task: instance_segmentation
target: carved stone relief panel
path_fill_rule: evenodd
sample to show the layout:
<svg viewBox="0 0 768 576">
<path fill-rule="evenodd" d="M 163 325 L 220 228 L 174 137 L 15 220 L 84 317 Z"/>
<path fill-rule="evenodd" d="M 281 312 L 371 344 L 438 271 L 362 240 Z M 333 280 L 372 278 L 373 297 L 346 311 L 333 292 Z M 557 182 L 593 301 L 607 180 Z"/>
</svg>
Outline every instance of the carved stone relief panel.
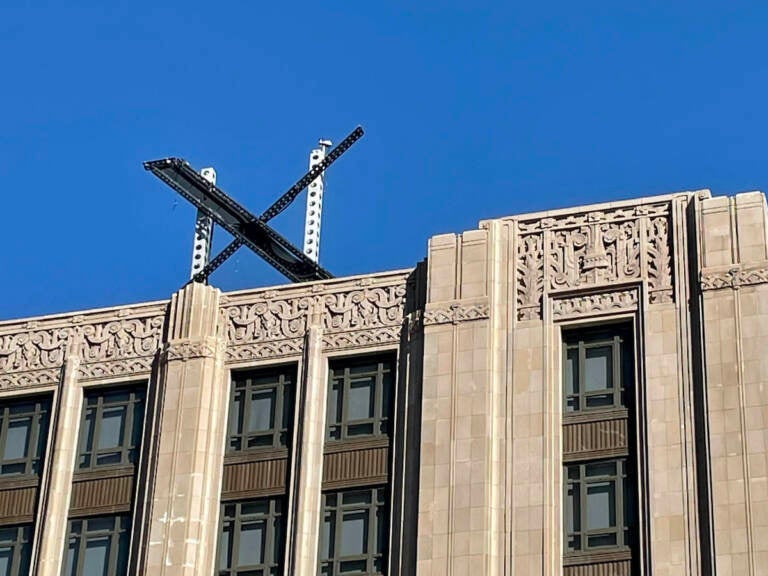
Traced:
<svg viewBox="0 0 768 576">
<path fill-rule="evenodd" d="M 403 323 L 403 314 L 405 302 L 407 273 L 395 273 L 343 281 L 288 288 L 280 291 L 269 290 L 226 296 L 222 312 L 224 318 L 228 343 L 227 361 L 234 362 L 301 354 L 304 336 L 311 318 L 315 318 L 323 327 L 323 344 L 325 348 L 356 348 L 398 342 Z"/>
<path fill-rule="evenodd" d="M 67 316 L 58 316 L 0 326 L 0 389 L 27 388 L 57 384 L 67 350 L 76 351 L 80 359 L 79 376 L 84 379 L 123 375 L 148 374 L 161 341 L 165 314 L 165 303 L 160 303 Z"/>
<path fill-rule="evenodd" d="M 541 305 L 544 293 L 610 285 L 643 279 L 643 264 L 646 263 L 650 303 L 671 301 L 673 293 L 670 233 L 670 203 L 661 203 L 546 218 L 518 223 L 519 230 L 516 269 L 517 316 L 520 321 L 541 318 Z"/>
</svg>

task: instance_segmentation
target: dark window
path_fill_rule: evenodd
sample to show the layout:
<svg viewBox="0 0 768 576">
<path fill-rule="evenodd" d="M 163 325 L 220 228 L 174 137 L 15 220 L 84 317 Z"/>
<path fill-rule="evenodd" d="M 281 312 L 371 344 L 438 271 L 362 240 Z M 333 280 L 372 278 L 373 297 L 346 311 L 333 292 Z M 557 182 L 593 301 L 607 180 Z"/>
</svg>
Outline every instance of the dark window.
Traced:
<svg viewBox="0 0 768 576">
<path fill-rule="evenodd" d="M 373 575 L 385 573 L 387 528 L 386 505 L 386 490 L 382 487 L 369 489 L 357 489 L 323 494 L 323 515 L 320 540 L 320 558 L 318 574 L 322 576 L 332 576 L 344 574 L 364 574 Z"/>
<path fill-rule="evenodd" d="M 69 520 L 67 554 L 63 569 L 63 576 L 121 576 L 127 574 L 129 534 L 129 518 L 125 515 L 118 515 Z"/>
<path fill-rule="evenodd" d="M 565 488 L 564 525 L 565 535 L 565 553 L 593 551 L 608 548 L 630 547 L 633 541 L 635 521 L 633 490 L 627 474 L 627 459 L 593 461 L 564 465 Z"/>
<path fill-rule="evenodd" d="M 50 399 L 45 397 L 21 399 L 0 404 L 0 475 L 39 474 L 47 437 L 50 407 Z"/>
<path fill-rule="evenodd" d="M 390 401 L 393 390 L 394 374 L 394 363 L 392 357 L 369 358 L 349 359 L 333 362 L 330 366 L 328 407 L 327 414 L 328 423 L 327 434 L 329 440 L 342 440 L 360 437 L 389 434 L 389 423 Z"/>
<path fill-rule="evenodd" d="M 563 354 L 563 373 L 564 409 L 565 413 L 627 407 L 627 388 L 632 379 L 632 355 L 627 330 L 618 330 L 613 333 L 599 332 L 577 332 L 566 336 Z"/>
<path fill-rule="evenodd" d="M 295 377 L 295 366 L 283 366 L 283 367 L 233 373 L 229 425 L 228 451 L 239 451 L 260 448 L 275 448 L 287 446 L 289 442 L 289 434 L 293 412 L 293 392 Z"/>
<path fill-rule="evenodd" d="M 12 526 L 0 528 L 0 575 L 5 576 L 25 576 L 29 574 L 30 566 L 32 529 L 30 525 L 24 526 Z"/>
<path fill-rule="evenodd" d="M 282 574 L 282 565 L 285 535 L 283 520 L 283 498 L 265 498 L 251 501 L 223 504 L 222 509 L 222 520 L 219 544 L 219 576 L 274 576 Z"/>
<path fill-rule="evenodd" d="M 114 389 L 98 389 L 87 392 L 84 401 L 84 409 L 80 436 L 78 468 L 82 470 L 112 465 L 124 465 L 135 464 L 138 459 L 145 408 L 145 391 L 137 387 Z"/>
</svg>

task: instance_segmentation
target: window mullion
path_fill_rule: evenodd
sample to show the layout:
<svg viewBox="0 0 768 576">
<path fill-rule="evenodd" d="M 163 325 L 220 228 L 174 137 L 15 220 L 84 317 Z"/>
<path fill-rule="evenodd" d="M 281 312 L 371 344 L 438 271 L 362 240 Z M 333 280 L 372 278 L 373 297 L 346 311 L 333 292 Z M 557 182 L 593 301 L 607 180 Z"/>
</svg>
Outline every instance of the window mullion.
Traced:
<svg viewBox="0 0 768 576">
<path fill-rule="evenodd" d="M 580 546 L 581 550 L 588 550 L 588 539 L 587 534 L 588 530 L 587 523 L 587 486 L 585 470 L 586 466 L 585 464 L 579 464 L 579 492 L 580 524 L 581 541 Z"/>
<path fill-rule="evenodd" d="M 376 489 L 369 489 L 370 499 L 370 503 L 367 510 L 368 522 L 368 531 L 367 540 L 364 552 L 366 555 L 366 562 L 367 570 L 371 573 L 373 573 L 374 549 L 377 521 L 376 515 L 377 501 Z"/>
<path fill-rule="evenodd" d="M 578 398 L 579 410 L 582 411 L 586 409 L 585 384 L 585 349 L 583 341 L 579 341 L 578 346 L 578 383 L 579 387 L 578 394 Z"/>
<path fill-rule="evenodd" d="M 267 516 L 265 520 L 265 528 L 266 532 L 265 536 L 265 548 L 263 551 L 263 559 L 261 560 L 261 564 L 268 574 L 274 564 L 273 553 L 275 525 L 276 517 L 274 513 L 274 499 L 270 499 L 268 509 Z"/>
<path fill-rule="evenodd" d="M 109 548 L 107 561 L 108 565 L 108 574 L 111 576 L 117 574 L 117 560 L 119 545 L 120 516 L 115 516 L 111 532 L 109 535 Z"/>
<path fill-rule="evenodd" d="M 381 424 L 383 421 L 383 405 L 384 383 L 384 366 L 382 361 L 377 364 L 377 370 L 374 380 L 374 394 L 373 429 L 373 434 L 381 433 Z"/>
<path fill-rule="evenodd" d="M 621 406 L 621 390 L 622 386 L 621 375 L 621 367 L 620 340 L 619 336 L 615 336 L 613 340 L 612 349 L 612 360 L 613 364 L 612 368 L 614 399 L 613 406 L 617 407 Z"/>
<path fill-rule="evenodd" d="M 347 439 L 348 423 L 348 403 L 351 380 L 350 371 L 349 367 L 345 367 L 343 374 L 342 385 L 339 391 L 341 394 L 341 439 Z"/>
<path fill-rule="evenodd" d="M 251 399 L 255 389 L 252 378 L 248 378 L 246 382 L 244 398 L 243 397 L 242 430 L 242 434 L 241 449 L 247 449 L 250 438 L 250 430 L 251 424 L 250 420 L 251 408 Z"/>
<path fill-rule="evenodd" d="M 280 446 L 280 438 L 283 430 L 284 412 L 285 409 L 283 400 L 285 391 L 284 374 L 281 373 L 278 379 L 278 383 L 274 387 L 276 397 L 273 415 L 273 447 L 277 447 Z"/>
<path fill-rule="evenodd" d="M 121 440 L 122 445 L 121 456 L 121 464 L 128 464 L 130 461 L 130 452 L 133 447 L 132 444 L 133 422 L 138 405 L 136 397 L 136 391 L 132 390 L 129 396 L 129 401 L 125 408 L 125 415 L 126 421 L 123 438 Z"/>
<path fill-rule="evenodd" d="M 2 425 L 0 428 L 0 447 L 3 447 L 3 452 L 0 456 L 0 462 L 5 462 L 5 447 L 7 446 L 8 438 L 8 428 L 10 416 L 10 410 L 8 406 L 6 406 L 3 411 Z"/>
<path fill-rule="evenodd" d="M 234 516 L 232 524 L 232 531 L 230 536 L 231 542 L 231 563 L 229 567 L 231 571 L 236 573 L 240 567 L 239 562 L 239 549 L 242 526 L 241 518 L 242 512 L 241 504 L 237 502 L 234 506 Z"/>
<path fill-rule="evenodd" d="M 78 575 L 82 574 L 85 556 L 85 551 L 87 540 L 87 520 L 84 519 L 81 523 L 80 533 L 76 541 L 76 549 L 77 553 L 76 564 L 76 570 L 75 574 Z"/>
<path fill-rule="evenodd" d="M 30 474 L 32 473 L 33 463 L 37 456 L 38 437 L 40 432 L 41 414 L 41 402 L 37 401 L 35 404 L 35 408 L 31 417 L 31 424 L 30 436 L 26 454 L 25 473 Z"/>
<path fill-rule="evenodd" d="M 334 524 L 333 559 L 333 573 L 334 575 L 338 573 L 340 569 L 341 536 L 344 519 L 342 501 L 342 492 L 336 492 L 336 506 L 334 512 L 335 523 Z"/>
</svg>

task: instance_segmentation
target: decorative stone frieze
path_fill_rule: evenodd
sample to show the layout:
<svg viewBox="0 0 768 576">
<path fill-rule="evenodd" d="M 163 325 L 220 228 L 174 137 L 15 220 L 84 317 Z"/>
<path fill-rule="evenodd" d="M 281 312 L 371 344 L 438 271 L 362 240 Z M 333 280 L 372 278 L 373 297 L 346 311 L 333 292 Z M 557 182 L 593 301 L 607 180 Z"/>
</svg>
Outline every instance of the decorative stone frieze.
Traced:
<svg viewBox="0 0 768 576">
<path fill-rule="evenodd" d="M 485 319 L 489 318 L 489 305 L 487 301 L 475 303 L 468 303 L 456 302 L 448 304 L 442 303 L 438 306 L 428 308 L 424 313 L 424 326 L 452 323 L 450 324 L 456 324 L 469 321 Z"/>
<path fill-rule="evenodd" d="M 228 344 L 226 356 L 229 362 L 297 355 L 301 353 L 302 340 L 312 319 L 323 327 L 323 347 L 327 349 L 364 347 L 399 342 L 403 319 L 407 273 L 395 273 L 336 283 L 332 282 L 284 289 L 279 294 L 273 290 L 228 295 L 222 309 Z"/>
<path fill-rule="evenodd" d="M 634 288 L 598 293 L 578 295 L 569 297 L 553 299 L 552 304 L 553 319 L 559 320 L 596 315 L 603 315 L 612 313 L 637 310 L 638 304 L 638 290 Z"/>
<path fill-rule="evenodd" d="M 768 283 L 768 261 L 758 266 L 753 266 L 745 267 L 736 265 L 726 269 L 716 270 L 710 270 L 702 272 L 700 282 L 701 290 L 704 291 L 728 288 L 737 289 L 741 286 L 753 285 L 757 284 Z"/>
<path fill-rule="evenodd" d="M 29 388 L 51 385 L 58 382 L 66 351 L 70 346 L 79 351 L 80 365 L 78 372 L 80 378 L 89 379 L 115 376 L 148 374 L 161 341 L 165 312 L 165 303 L 161 303 L 69 316 L 58 316 L 25 322 L 0 324 L 0 389 Z"/>
<path fill-rule="evenodd" d="M 540 319 L 543 294 L 552 291 L 587 288 L 641 280 L 646 266 L 650 303 L 670 302 L 673 298 L 672 253 L 669 233 L 670 221 L 670 203 L 654 204 L 558 216 L 518 222 L 516 276 L 517 314 L 518 320 Z"/>
</svg>

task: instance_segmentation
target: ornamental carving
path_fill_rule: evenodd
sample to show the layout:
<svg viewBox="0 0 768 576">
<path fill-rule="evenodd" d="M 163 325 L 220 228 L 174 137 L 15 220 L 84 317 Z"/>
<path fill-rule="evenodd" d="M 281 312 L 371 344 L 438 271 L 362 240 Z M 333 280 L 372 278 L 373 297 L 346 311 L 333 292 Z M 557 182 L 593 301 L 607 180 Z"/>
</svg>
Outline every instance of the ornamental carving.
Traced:
<svg viewBox="0 0 768 576">
<path fill-rule="evenodd" d="M 303 347 L 303 340 L 299 338 L 271 342 L 269 341 L 248 344 L 237 346 L 229 346 L 226 351 L 226 361 L 232 363 L 244 361 L 249 361 L 261 359 L 283 357 L 299 355 Z"/>
<path fill-rule="evenodd" d="M 627 289 L 616 291 L 581 295 L 565 298 L 555 298 L 552 304 L 553 318 L 558 320 L 569 318 L 636 310 L 638 305 L 638 289 Z"/>
<path fill-rule="evenodd" d="M 424 311 L 424 326 L 450 323 L 455 324 L 464 322 L 489 318 L 489 306 L 487 303 L 467 304 L 454 303 L 438 308 L 431 308 Z"/>
<path fill-rule="evenodd" d="M 71 328 L 51 328 L 0 336 L 0 372 L 15 372 L 35 370 L 49 368 L 58 368 L 62 366 L 68 342 L 72 332 Z"/>
<path fill-rule="evenodd" d="M 159 347 L 161 339 L 164 320 L 163 315 L 147 318 L 141 318 L 123 319 L 86 325 L 81 328 L 82 338 L 80 349 L 82 363 L 99 362 L 146 356 L 153 356 Z"/>
<path fill-rule="evenodd" d="M 323 326 L 326 331 L 337 331 L 356 330 L 402 323 L 403 313 L 403 305 L 406 292 L 405 283 L 381 288 L 366 288 L 335 294 L 329 294 L 323 297 Z"/>
<path fill-rule="evenodd" d="M 519 236 L 517 246 L 516 278 L 517 320 L 540 319 L 544 293 L 604 286 L 641 280 L 646 269 L 650 303 L 670 302 L 673 297 L 672 254 L 669 234 L 670 222 L 669 217 L 670 203 L 662 203 L 546 218 L 518 223 Z"/>
<path fill-rule="evenodd" d="M 176 360 L 185 361 L 196 358 L 215 358 L 217 354 L 217 349 L 223 344 L 213 339 L 207 339 L 199 341 L 187 341 L 169 342 L 164 345 L 163 352 L 167 360 L 171 361 Z"/>
<path fill-rule="evenodd" d="M 223 313 L 227 322 L 226 334 L 228 342 L 232 345 L 261 341 L 298 337 L 302 337 L 306 331 L 308 311 L 312 308 L 314 298 L 306 296 L 290 299 L 264 300 L 249 304 L 230 306 L 224 309 Z"/>
<path fill-rule="evenodd" d="M 301 354 L 302 341 L 310 321 L 319 322 L 323 328 L 323 345 L 327 348 L 351 348 L 398 342 L 403 320 L 403 312 L 406 294 L 406 275 L 400 273 L 393 277 L 365 278 L 339 284 L 320 284 L 294 290 L 292 294 L 265 291 L 252 296 L 257 301 L 248 301 L 249 295 L 230 296 L 222 312 L 226 326 L 228 362 L 295 355 Z"/>
<path fill-rule="evenodd" d="M 765 266 L 745 268 L 738 266 L 731 267 L 730 269 L 717 271 L 709 271 L 702 273 L 700 282 L 701 290 L 705 291 L 726 288 L 730 288 L 737 289 L 741 286 L 768 283 L 768 262 Z"/>
<path fill-rule="evenodd" d="M 52 385 L 56 384 L 59 380 L 60 374 L 60 369 L 45 369 L 43 370 L 37 370 L 29 372 L 22 372 L 4 373 L 0 374 L 0 390 L 12 390 L 22 388 L 34 388 Z"/>
<path fill-rule="evenodd" d="M 401 335 L 401 326 L 394 326 L 352 331 L 324 334 L 322 340 L 324 349 L 350 348 L 354 348 L 388 344 L 395 344 L 399 343 Z"/>
<path fill-rule="evenodd" d="M 86 379 L 149 373 L 162 337 L 165 304 L 124 308 L 109 311 L 75 315 L 71 317 L 53 317 L 4 327 L 10 333 L 0 334 L 0 389 L 27 388 L 56 384 L 60 379 L 60 372 L 67 353 L 79 355 L 78 377 Z"/>
</svg>

